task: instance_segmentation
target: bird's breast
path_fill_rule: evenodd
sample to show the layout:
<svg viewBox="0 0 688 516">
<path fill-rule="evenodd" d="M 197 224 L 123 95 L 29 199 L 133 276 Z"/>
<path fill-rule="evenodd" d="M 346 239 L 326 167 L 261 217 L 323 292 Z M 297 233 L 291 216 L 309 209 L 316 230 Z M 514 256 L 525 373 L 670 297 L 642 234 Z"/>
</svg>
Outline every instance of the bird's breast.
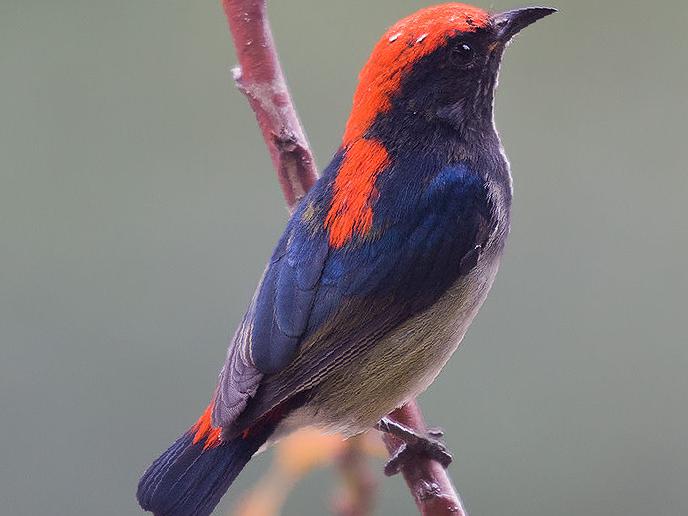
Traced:
<svg viewBox="0 0 688 516">
<path fill-rule="evenodd" d="M 366 352 L 360 355 L 346 367 L 331 374 L 320 384 L 311 402 L 294 416 L 291 423 L 297 426 L 312 424 L 331 431 L 352 435 L 370 428 L 385 415 L 422 392 L 431 384 L 458 346 L 490 289 L 499 265 L 499 258 L 487 256 L 467 275 L 459 278 L 436 302 L 422 312 L 417 314 L 387 334 Z"/>
</svg>

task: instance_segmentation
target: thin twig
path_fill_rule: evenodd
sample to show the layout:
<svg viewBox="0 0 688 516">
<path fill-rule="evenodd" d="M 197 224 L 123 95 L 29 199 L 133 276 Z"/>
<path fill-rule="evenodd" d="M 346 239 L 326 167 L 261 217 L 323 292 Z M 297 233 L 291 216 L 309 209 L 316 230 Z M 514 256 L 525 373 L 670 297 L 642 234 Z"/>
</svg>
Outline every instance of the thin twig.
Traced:
<svg viewBox="0 0 688 516">
<path fill-rule="evenodd" d="M 347 444 L 338 460 L 338 465 L 343 481 L 340 491 L 334 501 L 334 508 L 336 516 L 368 516 L 373 512 L 377 482 L 368 465 L 368 456 L 365 449 L 365 439 L 369 436 L 362 434 L 348 439 Z"/>
<path fill-rule="evenodd" d="M 293 105 L 279 61 L 267 14 L 267 0 L 222 0 L 240 65 L 232 71 L 238 87 L 246 95 L 255 115 L 270 153 L 287 205 L 291 211 L 315 182 L 318 177 L 313 156 Z M 460 499 L 447 473 L 440 464 L 428 458 L 402 467 L 402 472 L 421 514 L 425 516 L 467 516 Z M 419 407 L 414 400 L 389 415 L 396 421 L 421 433 L 426 432 L 426 426 Z M 404 444 L 392 436 L 384 435 L 385 444 L 392 455 Z M 360 469 L 360 462 L 356 462 L 356 467 Z"/>
</svg>

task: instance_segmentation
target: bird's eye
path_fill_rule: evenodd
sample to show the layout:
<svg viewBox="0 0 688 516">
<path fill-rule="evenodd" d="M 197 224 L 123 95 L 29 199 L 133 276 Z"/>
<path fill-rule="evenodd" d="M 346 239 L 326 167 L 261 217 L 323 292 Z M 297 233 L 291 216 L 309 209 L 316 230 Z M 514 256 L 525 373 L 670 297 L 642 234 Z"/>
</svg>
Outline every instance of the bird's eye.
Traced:
<svg viewBox="0 0 688 516">
<path fill-rule="evenodd" d="M 464 68 L 469 67 L 472 63 L 474 59 L 474 51 L 472 47 L 466 43 L 459 43 L 452 48 L 450 57 L 451 61 L 456 65 Z"/>
</svg>

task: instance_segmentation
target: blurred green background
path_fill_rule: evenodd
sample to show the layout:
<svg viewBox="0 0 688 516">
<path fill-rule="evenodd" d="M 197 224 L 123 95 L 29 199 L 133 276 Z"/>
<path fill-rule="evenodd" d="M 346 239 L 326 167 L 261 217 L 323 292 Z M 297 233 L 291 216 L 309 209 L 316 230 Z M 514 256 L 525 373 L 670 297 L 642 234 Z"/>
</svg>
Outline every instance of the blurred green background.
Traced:
<svg viewBox="0 0 688 516">
<path fill-rule="evenodd" d="M 271 166 L 246 101 L 233 87 L 229 70 L 235 61 L 223 13 L 217 1 L 0 0 L 0 515 L 138 515 L 134 494 L 138 475 L 164 447 L 195 420 L 209 399 L 230 338 L 287 216 Z M 495 116 L 512 164 L 515 186 L 513 233 L 497 284 L 458 353 L 421 401 L 429 421 L 445 428 L 456 459 L 450 470 L 473 516 L 678 516 L 688 514 L 688 352 L 686 328 L 688 234 L 685 207 L 688 183 L 685 159 L 688 77 L 687 2 L 580 1 L 550 1 L 563 12 L 528 29 L 506 53 Z M 428 2 L 405 0 L 363 1 L 273 0 L 270 13 L 289 83 L 321 168 L 338 145 L 359 68 L 385 27 Z M 335 477 L 316 473 L 298 487 L 286 506 L 286 516 L 326 514 Z M 400 477 L 383 481 L 378 514 L 414 514 L 412 501 Z M 252 462 L 223 503 L 223 510 L 266 469 L 269 455 Z M 524 5 L 511 0 L 482 5 L 494 10 Z"/>
</svg>

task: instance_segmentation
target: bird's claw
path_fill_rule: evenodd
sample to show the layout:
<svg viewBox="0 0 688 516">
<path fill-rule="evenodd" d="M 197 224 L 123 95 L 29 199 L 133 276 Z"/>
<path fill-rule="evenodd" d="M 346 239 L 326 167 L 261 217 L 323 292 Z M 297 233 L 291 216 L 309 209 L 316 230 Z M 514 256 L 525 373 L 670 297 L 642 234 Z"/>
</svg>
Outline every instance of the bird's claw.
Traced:
<svg viewBox="0 0 688 516">
<path fill-rule="evenodd" d="M 400 472 L 402 466 L 416 460 L 420 457 L 430 458 L 438 462 L 445 468 L 449 466 L 453 459 L 446 446 L 439 438 L 445 434 L 442 430 L 437 428 L 429 429 L 426 436 L 421 435 L 409 428 L 385 417 L 377 426 L 378 430 L 394 435 L 405 442 L 385 464 L 384 471 L 387 476 L 392 476 Z"/>
<path fill-rule="evenodd" d="M 420 457 L 428 457 L 438 462 L 446 469 L 451 463 L 454 458 L 448 451 L 445 445 L 439 440 L 428 438 L 418 440 L 414 443 L 404 443 L 388 461 L 385 465 L 384 470 L 385 475 L 392 476 L 398 473 L 404 465 L 412 462 Z"/>
</svg>

